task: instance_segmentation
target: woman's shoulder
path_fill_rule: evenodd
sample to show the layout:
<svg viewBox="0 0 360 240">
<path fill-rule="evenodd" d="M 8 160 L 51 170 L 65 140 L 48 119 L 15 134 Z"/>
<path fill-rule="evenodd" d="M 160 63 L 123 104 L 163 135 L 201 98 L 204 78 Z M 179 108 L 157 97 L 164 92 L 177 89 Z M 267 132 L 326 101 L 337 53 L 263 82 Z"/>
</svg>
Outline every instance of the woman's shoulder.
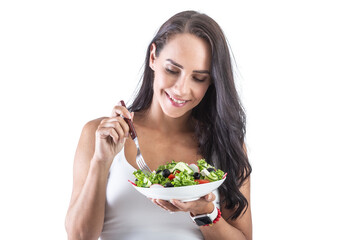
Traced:
<svg viewBox="0 0 360 240">
<path fill-rule="evenodd" d="M 82 135 L 86 135 L 95 133 L 98 127 L 102 120 L 108 118 L 106 117 L 102 117 L 95 119 L 91 120 L 86 123 L 85 124 L 83 127 L 82 131 Z"/>
<path fill-rule="evenodd" d="M 83 126 L 86 127 L 91 128 L 95 127 L 99 127 L 98 126 L 101 122 L 102 120 L 108 118 L 106 117 L 99 117 L 101 118 L 97 118 L 89 121 Z"/>
<path fill-rule="evenodd" d="M 86 156 L 86 159 L 90 159 L 90 156 L 92 156 L 95 146 L 96 131 L 98 127 L 101 122 L 105 117 L 95 119 L 91 120 L 84 124 L 81 133 L 76 152 L 77 159 L 80 156 Z"/>
</svg>

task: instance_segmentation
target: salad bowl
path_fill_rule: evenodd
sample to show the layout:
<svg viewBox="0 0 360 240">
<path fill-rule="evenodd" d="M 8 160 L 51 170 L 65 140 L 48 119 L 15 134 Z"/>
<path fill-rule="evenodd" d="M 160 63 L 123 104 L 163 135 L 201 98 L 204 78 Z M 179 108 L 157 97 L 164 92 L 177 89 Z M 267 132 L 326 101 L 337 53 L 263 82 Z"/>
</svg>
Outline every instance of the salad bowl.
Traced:
<svg viewBox="0 0 360 240">
<path fill-rule="evenodd" d="M 217 189 L 226 179 L 226 176 L 222 179 L 217 181 L 201 184 L 187 186 L 177 187 L 153 187 L 147 188 L 143 187 L 139 187 L 134 184 L 132 184 L 134 188 L 142 194 L 149 198 L 157 199 L 168 200 L 174 199 L 184 201 L 182 202 L 192 201 L 196 200 Z"/>
</svg>

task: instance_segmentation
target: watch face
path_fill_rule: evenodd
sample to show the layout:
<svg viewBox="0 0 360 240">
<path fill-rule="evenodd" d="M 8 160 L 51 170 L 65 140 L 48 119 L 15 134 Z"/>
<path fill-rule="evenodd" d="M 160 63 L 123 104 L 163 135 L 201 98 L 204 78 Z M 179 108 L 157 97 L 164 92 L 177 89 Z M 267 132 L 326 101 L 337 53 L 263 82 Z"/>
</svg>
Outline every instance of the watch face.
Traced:
<svg viewBox="0 0 360 240">
<path fill-rule="evenodd" d="M 194 220 L 197 225 L 200 226 L 206 225 L 208 224 L 212 224 L 212 219 L 211 221 L 210 217 L 206 216 L 202 217 L 196 218 Z"/>
</svg>

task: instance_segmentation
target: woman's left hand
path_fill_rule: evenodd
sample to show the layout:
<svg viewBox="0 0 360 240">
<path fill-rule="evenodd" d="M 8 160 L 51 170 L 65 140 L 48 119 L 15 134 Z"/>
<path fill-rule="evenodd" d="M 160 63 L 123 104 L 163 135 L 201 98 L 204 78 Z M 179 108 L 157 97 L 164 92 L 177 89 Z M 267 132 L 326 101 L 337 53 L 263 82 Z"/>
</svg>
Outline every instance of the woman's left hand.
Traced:
<svg viewBox="0 0 360 240">
<path fill-rule="evenodd" d="M 214 204 L 212 203 L 215 199 L 215 195 L 212 193 L 210 193 L 206 195 L 195 201 L 183 202 L 179 200 L 175 200 L 173 199 L 169 201 L 165 200 L 157 199 L 150 199 L 153 203 L 159 206 L 168 211 L 173 212 L 183 211 L 184 212 L 189 212 L 193 215 L 197 215 L 210 213 L 212 212 L 214 208 Z"/>
</svg>

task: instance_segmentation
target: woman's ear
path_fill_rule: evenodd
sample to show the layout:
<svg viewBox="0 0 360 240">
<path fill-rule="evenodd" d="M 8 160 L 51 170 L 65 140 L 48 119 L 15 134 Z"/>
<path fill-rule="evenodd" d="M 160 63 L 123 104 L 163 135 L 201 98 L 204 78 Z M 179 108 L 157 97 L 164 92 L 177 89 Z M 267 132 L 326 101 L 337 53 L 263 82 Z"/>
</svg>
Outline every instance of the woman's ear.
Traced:
<svg viewBox="0 0 360 240">
<path fill-rule="evenodd" d="M 152 43 L 150 49 L 149 67 L 154 71 L 155 66 L 154 68 L 154 66 L 156 58 L 156 47 L 155 43 Z"/>
</svg>

